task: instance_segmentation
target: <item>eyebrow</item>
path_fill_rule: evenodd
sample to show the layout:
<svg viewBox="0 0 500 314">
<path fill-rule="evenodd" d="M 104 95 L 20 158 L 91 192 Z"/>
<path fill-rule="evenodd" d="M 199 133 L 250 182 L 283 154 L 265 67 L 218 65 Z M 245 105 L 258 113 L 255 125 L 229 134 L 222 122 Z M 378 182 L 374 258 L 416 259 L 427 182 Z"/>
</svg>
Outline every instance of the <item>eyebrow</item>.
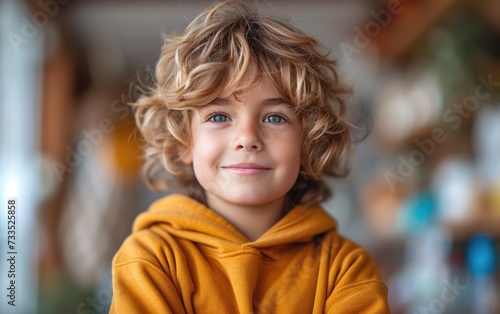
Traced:
<svg viewBox="0 0 500 314">
<path fill-rule="evenodd" d="M 272 98 L 266 99 L 261 102 L 261 104 L 265 106 L 280 105 L 285 105 L 289 107 L 292 107 L 292 105 L 290 104 L 284 99 L 280 97 L 276 98 Z"/>
</svg>

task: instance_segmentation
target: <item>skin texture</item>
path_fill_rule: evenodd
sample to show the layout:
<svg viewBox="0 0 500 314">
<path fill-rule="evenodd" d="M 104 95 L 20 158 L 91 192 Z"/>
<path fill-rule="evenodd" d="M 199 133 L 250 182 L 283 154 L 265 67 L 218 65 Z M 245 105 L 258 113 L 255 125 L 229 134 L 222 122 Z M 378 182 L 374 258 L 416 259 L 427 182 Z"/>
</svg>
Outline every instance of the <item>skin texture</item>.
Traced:
<svg viewBox="0 0 500 314">
<path fill-rule="evenodd" d="M 188 164 L 192 163 L 197 180 L 205 190 L 208 206 L 230 222 L 251 241 L 256 240 L 283 216 L 283 209 L 285 196 L 297 179 L 301 162 L 301 121 L 293 114 L 293 108 L 281 100 L 281 96 L 270 80 L 264 76 L 257 85 L 236 96 L 222 97 L 203 107 L 194 116 L 192 122 L 192 144 L 183 161 Z"/>
</svg>

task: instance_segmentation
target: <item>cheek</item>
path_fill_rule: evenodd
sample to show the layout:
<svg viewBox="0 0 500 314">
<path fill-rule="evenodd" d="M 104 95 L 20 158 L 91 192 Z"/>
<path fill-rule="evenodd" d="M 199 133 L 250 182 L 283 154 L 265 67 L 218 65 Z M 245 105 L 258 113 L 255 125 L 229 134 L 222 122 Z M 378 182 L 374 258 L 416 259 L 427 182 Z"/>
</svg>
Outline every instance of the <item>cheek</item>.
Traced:
<svg viewBox="0 0 500 314">
<path fill-rule="evenodd" d="M 208 134 L 208 132 L 200 132 L 196 138 L 193 145 L 193 162 L 197 167 L 201 166 L 215 163 L 220 157 L 223 151 L 223 146 L 220 139 L 218 137 Z"/>
<path fill-rule="evenodd" d="M 281 161 L 289 163 L 291 167 L 296 167 L 300 166 L 301 160 L 301 142 L 300 135 L 294 134 L 285 138 L 279 141 L 279 149 L 277 149 L 277 152 Z"/>
<path fill-rule="evenodd" d="M 193 169 L 197 180 L 205 191 L 212 193 L 219 193 L 225 189 L 225 177 L 221 177 L 221 173 L 218 169 L 225 151 L 224 146 L 219 137 L 205 134 L 204 136 L 198 136 L 193 145 Z"/>
</svg>

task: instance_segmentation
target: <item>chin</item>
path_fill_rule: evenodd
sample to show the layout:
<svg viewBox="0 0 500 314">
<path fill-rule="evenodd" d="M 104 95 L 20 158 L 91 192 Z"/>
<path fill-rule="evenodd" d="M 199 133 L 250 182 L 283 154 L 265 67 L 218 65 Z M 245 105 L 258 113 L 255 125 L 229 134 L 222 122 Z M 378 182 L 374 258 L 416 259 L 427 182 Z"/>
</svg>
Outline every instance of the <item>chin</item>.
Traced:
<svg viewBox="0 0 500 314">
<path fill-rule="evenodd" d="M 268 195 L 256 195 L 255 193 L 247 192 L 243 194 L 232 194 L 232 197 L 230 199 L 226 199 L 226 201 L 232 203 L 236 205 L 245 206 L 260 206 L 280 201 L 284 197 L 275 197 L 277 196 L 272 197 Z"/>
</svg>

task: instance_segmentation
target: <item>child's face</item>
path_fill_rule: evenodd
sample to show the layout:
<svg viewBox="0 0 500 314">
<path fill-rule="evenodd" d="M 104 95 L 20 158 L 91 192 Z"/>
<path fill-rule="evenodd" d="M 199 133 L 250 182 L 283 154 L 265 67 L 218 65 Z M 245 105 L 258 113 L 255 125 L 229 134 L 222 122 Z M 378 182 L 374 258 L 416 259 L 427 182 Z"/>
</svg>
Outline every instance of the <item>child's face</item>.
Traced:
<svg viewBox="0 0 500 314">
<path fill-rule="evenodd" d="M 220 98 L 214 102 L 201 108 L 194 116 L 192 122 L 192 146 L 184 161 L 188 163 L 192 162 L 196 178 L 205 190 L 209 207 L 215 209 L 230 205 L 244 206 L 271 205 L 282 206 L 285 195 L 291 188 L 298 177 L 301 161 L 301 123 L 299 118 L 295 116 L 291 107 L 282 101 L 280 95 L 268 77 L 263 77 L 260 84 L 236 97 Z"/>
</svg>

